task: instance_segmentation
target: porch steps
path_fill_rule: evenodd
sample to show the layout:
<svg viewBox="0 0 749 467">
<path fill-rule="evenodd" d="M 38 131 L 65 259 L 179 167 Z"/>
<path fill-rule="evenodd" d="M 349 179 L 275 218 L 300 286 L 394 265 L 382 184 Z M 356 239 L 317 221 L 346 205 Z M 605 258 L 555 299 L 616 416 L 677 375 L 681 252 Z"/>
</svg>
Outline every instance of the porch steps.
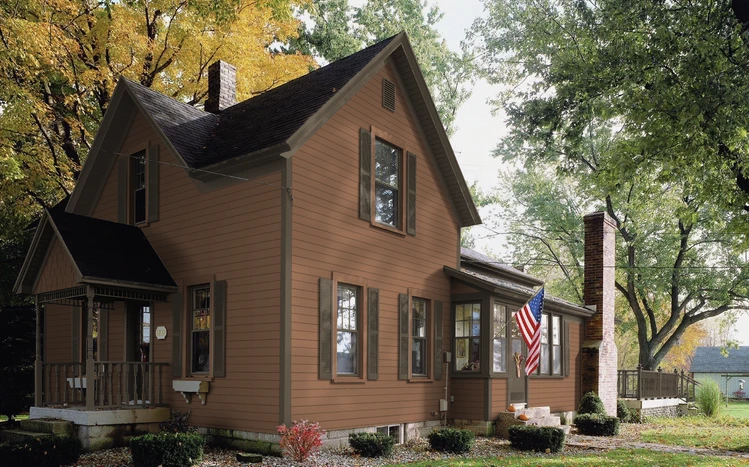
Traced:
<svg viewBox="0 0 749 467">
<path fill-rule="evenodd" d="M 49 419 L 29 419 L 20 421 L 20 429 L 0 431 L 0 441 L 9 443 L 22 442 L 32 439 L 36 439 L 55 436 L 71 436 L 75 434 L 75 426 L 73 423 L 61 420 Z"/>
<path fill-rule="evenodd" d="M 22 430 L 15 430 L 12 429 L 0 431 L 0 441 L 7 443 L 22 443 L 33 439 L 37 439 L 50 437 L 55 436 L 50 433 L 45 433 L 33 432 Z"/>
<path fill-rule="evenodd" d="M 497 418 L 495 428 L 495 435 L 499 437 L 507 439 L 509 436 L 509 426 L 521 425 L 545 427 L 554 427 L 562 429 L 567 436 L 570 432 L 572 426 L 566 425 L 562 425 L 560 417 L 555 415 L 551 415 L 550 407 L 533 407 L 525 409 L 519 409 L 514 412 L 501 412 Z M 518 418 L 523 414 L 527 415 L 530 420 L 525 421 Z"/>
</svg>

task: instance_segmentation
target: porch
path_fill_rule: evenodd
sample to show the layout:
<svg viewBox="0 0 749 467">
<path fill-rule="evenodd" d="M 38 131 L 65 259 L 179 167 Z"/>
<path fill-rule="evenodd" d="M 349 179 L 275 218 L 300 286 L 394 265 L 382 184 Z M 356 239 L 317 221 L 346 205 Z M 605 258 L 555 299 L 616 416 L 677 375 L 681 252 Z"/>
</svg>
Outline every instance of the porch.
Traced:
<svg viewBox="0 0 749 467">
<path fill-rule="evenodd" d="M 674 370 L 673 373 L 665 372 L 660 369 L 656 371 L 645 370 L 640 366 L 633 370 L 618 370 L 618 398 L 623 401 L 630 411 L 635 413 L 641 422 L 644 417 L 655 416 L 678 417 L 689 413 L 689 403 L 694 401 L 696 388 L 699 383 L 683 371 Z"/>
</svg>

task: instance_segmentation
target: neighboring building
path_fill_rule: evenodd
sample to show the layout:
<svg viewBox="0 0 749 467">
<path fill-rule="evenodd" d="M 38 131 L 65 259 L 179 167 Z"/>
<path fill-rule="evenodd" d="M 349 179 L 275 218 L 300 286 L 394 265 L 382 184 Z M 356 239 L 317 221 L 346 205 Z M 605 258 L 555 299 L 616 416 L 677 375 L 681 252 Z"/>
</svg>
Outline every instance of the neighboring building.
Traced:
<svg viewBox="0 0 749 467">
<path fill-rule="evenodd" d="M 746 398 L 749 391 L 749 346 L 742 346 L 737 349 L 731 348 L 725 349 L 725 356 L 723 347 L 696 347 L 690 370 L 696 380 L 701 381 L 711 379 L 718 383 L 722 393 L 729 398 Z"/>
<path fill-rule="evenodd" d="M 190 423 L 227 441 L 275 441 L 276 425 L 302 419 L 318 421 L 328 432 L 328 443 L 345 442 L 349 430 L 378 428 L 404 438 L 421 435 L 447 418 L 483 431 L 511 403 L 549 406 L 552 412 L 575 411 L 582 391 L 598 390 L 611 414 L 616 404 L 616 350 L 613 343 L 613 221 L 602 212 L 586 216 L 586 302 L 592 309 L 547 297 L 542 364 L 538 374 L 525 378 L 522 366 L 516 371 L 512 351 L 526 352 L 512 327 L 512 316 L 542 282 L 459 246 L 461 228 L 481 222 L 405 34 L 400 34 L 247 101 L 234 103 L 234 69 L 221 61 L 210 67 L 207 113 L 123 79 L 118 84 L 70 202 L 44 214 L 16 286 L 17 292 L 35 295 L 38 309 L 35 416 L 74 420 L 87 448 L 100 448 L 169 414 L 153 405 L 192 411 Z"/>
</svg>

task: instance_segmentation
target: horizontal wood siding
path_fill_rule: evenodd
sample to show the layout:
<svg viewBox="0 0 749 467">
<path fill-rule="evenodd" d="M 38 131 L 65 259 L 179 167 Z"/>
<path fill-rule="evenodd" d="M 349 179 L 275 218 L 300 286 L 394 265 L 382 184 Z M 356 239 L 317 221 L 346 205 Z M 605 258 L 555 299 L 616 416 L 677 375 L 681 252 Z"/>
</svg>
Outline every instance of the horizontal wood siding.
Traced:
<svg viewBox="0 0 749 467">
<path fill-rule="evenodd" d="M 455 214 L 404 98 L 403 89 L 398 88 L 395 114 L 383 108 L 381 94 L 383 76 L 397 84 L 393 71 L 387 66 L 359 90 L 292 158 L 294 195 L 292 230 L 292 418 L 316 420 L 329 430 L 437 419 L 429 413 L 439 409 L 439 400 L 444 397 L 444 381 L 418 383 L 398 380 L 398 294 L 407 293 L 409 288 L 425 291 L 427 298 L 444 302 L 443 335 L 449 336 L 450 281 L 441 268 L 445 265 L 455 266 L 459 228 Z M 377 380 L 351 384 L 318 379 L 319 339 L 318 281 L 320 277 L 331 278 L 333 272 L 367 279 L 369 287 L 379 288 L 379 364 Z M 359 129 L 372 127 L 392 135 L 392 142 L 417 155 L 417 216 L 415 236 L 397 234 L 371 225 L 359 217 Z M 449 351 L 449 338 L 443 338 L 443 350 Z"/>
<path fill-rule="evenodd" d="M 481 378 L 452 378 L 450 381 L 450 394 L 454 396 L 454 402 L 449 404 L 449 417 L 454 419 L 473 420 L 484 420 L 484 403 L 485 381 Z"/>
<path fill-rule="evenodd" d="M 72 363 L 72 307 L 63 305 L 47 304 L 44 307 L 44 328 L 43 357 L 45 363 Z"/>
<path fill-rule="evenodd" d="M 50 244 L 50 249 L 38 277 L 33 293 L 35 294 L 68 288 L 77 285 L 75 280 L 76 275 L 74 266 L 64 248 L 63 244 L 55 237 Z"/>
<path fill-rule="evenodd" d="M 108 360 L 113 361 L 124 361 L 125 357 L 125 303 L 120 301 L 114 303 L 114 309 L 106 311 L 109 313 L 108 334 Z"/>
<path fill-rule="evenodd" d="M 497 378 L 492 380 L 492 393 L 491 397 L 492 403 L 492 410 L 491 414 L 493 419 L 496 419 L 499 413 L 506 411 L 508 407 L 507 386 L 507 379 L 501 379 Z"/>
<path fill-rule="evenodd" d="M 531 378 L 529 382 L 529 390 L 528 399 L 530 406 L 549 406 L 552 413 L 556 412 L 576 410 L 581 396 L 580 378 L 578 374 L 580 366 L 582 323 L 569 322 L 570 336 L 570 376 L 562 378 Z"/>
<path fill-rule="evenodd" d="M 153 144 L 160 145 L 160 207 L 159 220 L 141 227 L 185 296 L 185 307 L 189 306 L 188 287 L 217 280 L 227 280 L 226 319 L 226 377 L 212 379 L 206 405 L 202 405 L 196 396 L 188 406 L 179 393 L 172 391 L 171 369 L 164 379 L 166 400 L 173 409 L 192 410 L 190 423 L 199 426 L 258 432 L 275 433 L 279 418 L 280 239 L 281 225 L 280 211 L 282 190 L 265 184 L 281 185 L 280 171 L 261 177 L 252 182 L 246 182 L 204 193 L 199 190 L 183 169 L 170 164 L 179 164 L 142 115 L 137 115 L 119 153 L 133 154 Z M 156 303 L 153 309 L 153 330 L 164 325 L 168 331 L 166 339 L 153 341 L 153 362 L 170 362 L 172 357 L 172 312 L 170 303 Z M 117 163 L 114 168 L 96 205 L 94 217 L 117 221 Z M 125 322 L 111 320 L 110 330 L 114 335 Z M 185 327 L 182 334 L 186 344 L 190 336 Z M 186 310 L 184 322 L 187 327 L 190 321 Z M 187 362 L 188 349 L 186 345 L 183 353 Z"/>
<path fill-rule="evenodd" d="M 482 292 L 479 290 L 471 287 L 463 283 L 453 279 L 451 286 L 451 290 L 453 295 L 466 294 L 472 294 Z"/>
</svg>

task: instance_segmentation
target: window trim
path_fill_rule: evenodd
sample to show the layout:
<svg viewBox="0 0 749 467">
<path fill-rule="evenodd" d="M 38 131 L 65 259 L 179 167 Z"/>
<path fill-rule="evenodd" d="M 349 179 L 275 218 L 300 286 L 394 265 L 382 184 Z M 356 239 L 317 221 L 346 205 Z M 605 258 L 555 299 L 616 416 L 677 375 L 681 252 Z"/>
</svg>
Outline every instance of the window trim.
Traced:
<svg viewBox="0 0 749 467">
<path fill-rule="evenodd" d="M 331 316 L 331 359 L 331 382 L 336 383 L 365 383 L 367 374 L 367 349 L 368 329 L 367 325 L 368 313 L 368 287 L 367 280 L 361 277 L 345 274 L 333 272 L 332 277 L 332 289 L 334 295 L 333 308 Z M 358 301 L 357 319 L 358 327 L 357 332 L 359 336 L 357 344 L 358 356 L 357 354 L 358 372 L 355 374 L 338 374 L 337 367 L 337 314 L 338 310 L 337 299 L 338 287 L 339 283 L 357 287 L 359 296 Z"/>
<path fill-rule="evenodd" d="M 215 353 L 214 346 L 215 342 L 214 335 L 214 328 L 215 320 L 211 318 L 210 334 L 209 341 L 211 360 L 208 373 L 192 373 L 192 318 L 191 314 L 192 304 L 192 297 L 191 293 L 193 288 L 203 286 L 208 284 L 210 289 L 210 295 L 211 299 L 210 308 L 211 316 L 215 318 L 215 290 L 214 285 L 216 281 L 216 275 L 196 275 L 181 281 L 180 289 L 182 297 L 181 310 L 182 308 L 181 320 L 182 320 L 180 328 L 182 333 L 180 337 L 182 370 L 179 378 L 175 377 L 174 379 L 178 379 L 208 381 L 214 381 L 214 371 L 215 367 L 214 363 Z"/>
<path fill-rule="evenodd" d="M 194 376 L 201 377 L 212 376 L 214 367 L 213 363 L 214 353 L 213 349 L 214 341 L 213 330 L 214 324 L 214 320 L 210 319 L 207 332 L 209 337 L 208 360 L 209 368 L 207 372 L 195 372 L 193 369 L 193 336 L 195 332 L 205 332 L 204 330 L 196 331 L 194 328 L 194 293 L 198 290 L 207 289 L 209 294 L 209 301 L 208 314 L 212 319 L 214 312 L 214 293 L 212 281 L 205 283 L 195 284 L 188 287 L 189 295 L 189 302 L 187 306 L 189 321 L 188 326 L 189 335 L 187 340 L 189 376 Z"/>
<path fill-rule="evenodd" d="M 549 373 L 541 373 L 541 367 L 540 360 L 537 371 L 529 377 L 541 379 L 556 379 L 565 378 L 566 367 L 567 363 L 565 360 L 565 349 L 568 344 L 565 340 L 564 335 L 565 319 L 563 314 L 559 313 L 545 311 L 541 314 L 546 315 L 548 324 L 547 328 L 549 353 L 548 359 Z M 554 373 L 553 362 L 553 317 L 559 317 L 560 363 L 560 372 L 557 374 Z M 541 358 L 539 353 L 539 359 Z"/>
<path fill-rule="evenodd" d="M 507 303 L 499 300 L 493 296 L 490 304 L 491 312 L 490 320 L 491 328 L 491 339 L 489 353 L 491 359 L 490 376 L 507 377 L 510 370 L 509 342 L 510 338 L 509 336 L 511 324 L 513 317 L 509 310 L 512 308 Z M 504 322 L 504 343 L 505 371 L 495 371 L 494 366 L 494 344 L 497 339 L 496 335 L 494 315 L 494 309 L 496 305 L 504 308 L 504 313 L 505 317 Z"/>
<path fill-rule="evenodd" d="M 473 375 L 476 377 L 485 377 L 486 373 L 485 369 L 487 364 L 481 365 L 481 360 L 484 354 L 484 350 L 485 318 L 485 298 L 476 298 L 474 299 L 465 299 L 452 302 L 451 325 L 451 329 L 452 347 L 455 353 L 450 371 L 452 376 L 460 375 L 463 376 Z M 457 337 L 455 327 L 457 315 L 457 306 L 465 304 L 479 304 L 479 309 L 481 314 L 479 318 L 480 332 L 478 337 L 479 341 L 479 370 L 462 370 L 457 367 L 457 339 L 473 339 L 477 336 L 467 336 Z"/>
<path fill-rule="evenodd" d="M 148 167 L 147 150 L 143 149 L 130 156 L 128 175 L 128 217 L 132 225 L 140 226 L 148 223 L 148 197 L 149 193 L 148 186 Z M 139 221 L 136 220 L 136 194 L 138 190 L 143 190 L 143 220 Z M 138 170 L 141 163 L 143 168 L 142 179 L 143 186 L 140 188 L 136 187 Z"/>
<path fill-rule="evenodd" d="M 406 236 L 406 213 L 407 207 L 406 200 L 408 192 L 406 164 L 406 155 L 409 151 L 409 149 L 400 138 L 376 127 L 373 124 L 370 128 L 370 138 L 371 158 L 370 175 L 371 179 L 370 188 L 370 225 L 388 231 L 404 236 Z M 398 191 L 399 195 L 398 206 L 397 226 L 381 223 L 376 220 L 376 186 L 377 182 L 375 170 L 376 164 L 376 141 L 378 139 L 387 144 L 400 150 L 398 177 L 399 184 Z"/>
<path fill-rule="evenodd" d="M 409 345 L 408 368 L 408 377 L 407 381 L 413 383 L 429 383 L 434 382 L 434 342 L 435 338 L 434 325 L 434 305 L 435 299 L 429 292 L 412 288 L 408 288 L 407 293 L 409 298 L 408 303 L 409 327 L 408 331 Z M 426 335 L 425 339 L 426 343 L 425 357 L 426 361 L 426 375 L 413 374 L 413 299 L 425 300 L 426 304 Z"/>
</svg>

